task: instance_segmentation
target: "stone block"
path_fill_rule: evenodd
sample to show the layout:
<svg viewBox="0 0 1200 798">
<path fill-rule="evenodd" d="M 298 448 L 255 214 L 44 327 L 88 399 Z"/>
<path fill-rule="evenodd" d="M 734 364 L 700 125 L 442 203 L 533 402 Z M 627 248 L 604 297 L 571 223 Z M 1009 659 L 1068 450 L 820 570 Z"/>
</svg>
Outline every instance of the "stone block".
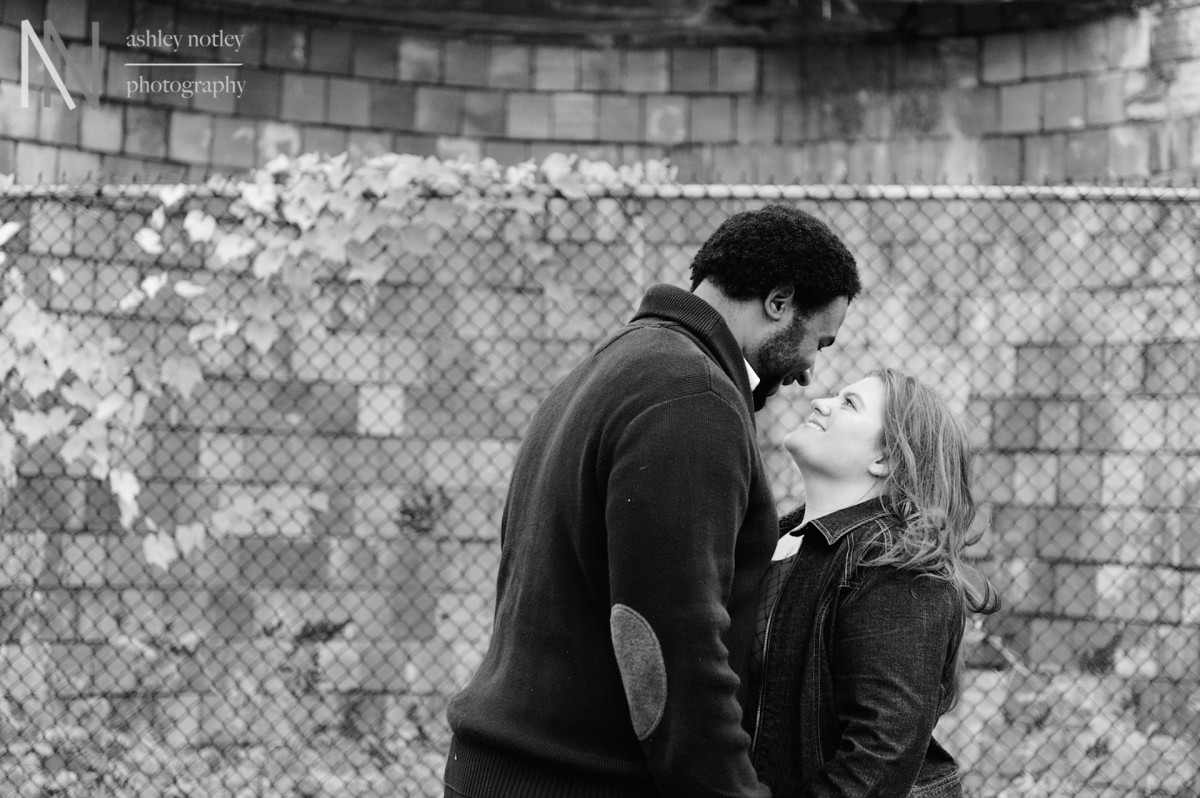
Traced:
<svg viewBox="0 0 1200 798">
<path fill-rule="evenodd" d="M 308 47 L 307 30 L 303 26 L 280 21 L 266 24 L 265 43 L 263 51 L 263 63 L 267 66 L 290 70 L 303 69 L 307 66 L 307 55 Z"/>
<path fill-rule="evenodd" d="M 1024 139 L 1025 160 L 1024 177 L 1026 183 L 1035 184 L 1045 184 L 1060 183 L 1068 177 L 1066 164 L 1067 158 L 1067 138 L 1062 134 L 1031 136 Z M 1046 242 L 1047 250 L 1051 245 Z"/>
<path fill-rule="evenodd" d="M 999 124 L 1001 133 L 1027 133 L 1038 132 L 1041 128 L 1042 96 L 1043 83 L 1038 82 L 1008 85 L 1000 87 L 999 100 Z"/>
<path fill-rule="evenodd" d="M 360 391 L 358 434 L 384 437 L 393 436 L 399 437 L 406 432 L 405 398 L 405 389 L 404 385 L 386 384 L 363 385 Z"/>
<path fill-rule="evenodd" d="M 551 101 L 549 95 L 515 92 L 509 95 L 507 130 L 508 136 L 517 138 L 546 139 L 551 136 Z"/>
<path fill-rule="evenodd" d="M 80 143 L 80 108 L 78 104 L 75 110 L 70 110 L 54 95 L 55 99 L 50 106 L 38 108 L 38 139 L 45 143 L 61 144 L 74 146 Z M 24 112 L 34 111 L 30 109 L 20 109 Z M 36 101 L 31 97 L 31 105 Z"/>
<path fill-rule="evenodd" d="M 691 127 L 687 137 L 693 142 L 700 143 L 712 143 L 731 142 L 734 138 L 733 97 L 700 97 L 691 99 Z"/>
<path fill-rule="evenodd" d="M 980 176 L 990 182 L 998 184 L 1012 184 L 1019 183 L 1022 174 L 1021 163 L 1021 140 L 1016 137 L 993 137 L 984 140 L 981 155 Z"/>
<path fill-rule="evenodd" d="M 667 50 L 659 48 L 630 49 L 625 52 L 625 71 L 623 77 L 622 86 L 625 92 L 634 93 L 664 93 L 669 91 L 669 55 Z"/>
<path fill-rule="evenodd" d="M 533 88 L 540 91 L 576 91 L 579 87 L 579 63 L 576 49 L 572 47 L 539 45 L 533 50 Z"/>
<path fill-rule="evenodd" d="M 1101 498 L 1102 503 L 1114 508 L 1135 506 L 1139 504 L 1144 491 L 1145 481 L 1144 459 L 1141 455 L 1125 454 L 1105 454 L 1102 461 L 1103 487 Z"/>
<path fill-rule="evenodd" d="M 354 47 L 351 70 L 354 76 L 394 80 L 398 70 L 399 45 L 395 36 L 384 33 L 376 33 L 363 30 L 355 33 L 354 40 Z"/>
<path fill-rule="evenodd" d="M 1085 125 L 1085 81 L 1081 78 L 1069 78 L 1060 80 L 1049 81 L 1044 84 L 1042 98 L 1043 102 L 1042 117 L 1044 130 L 1061 130 L 1081 128 Z"/>
<path fill-rule="evenodd" d="M 171 113 L 168 143 L 168 154 L 172 159 L 197 164 L 207 164 L 211 162 L 211 148 L 213 140 L 213 118 L 208 115 L 194 114 L 177 111 Z"/>
<path fill-rule="evenodd" d="M 213 120 L 213 134 L 212 157 L 214 164 L 227 167 L 250 168 L 255 164 L 256 140 L 256 126 L 243 120 L 218 117 Z"/>
<path fill-rule="evenodd" d="M 302 131 L 302 151 L 306 153 L 322 153 L 329 156 L 339 155 L 347 151 L 348 143 L 348 134 L 344 128 L 324 126 L 305 126 Z M 251 373 L 256 373 L 255 362 L 264 365 L 265 373 L 275 376 L 278 372 L 279 364 L 270 362 L 276 358 L 274 351 L 265 356 L 261 355 L 257 350 L 252 350 L 249 355 L 252 362 Z"/>
<path fill-rule="evenodd" d="M 715 87 L 717 91 L 741 94 L 752 94 L 758 89 L 759 51 L 754 48 L 745 47 L 717 46 L 715 53 L 716 64 Z"/>
<path fill-rule="evenodd" d="M 414 36 L 403 36 L 400 41 L 397 50 L 397 68 L 399 79 L 404 82 L 437 83 L 441 81 L 441 68 L 443 44 L 441 40 Z"/>
<path fill-rule="evenodd" d="M 363 654 L 363 666 L 365 677 L 362 686 L 363 690 L 399 694 L 407 688 L 407 681 L 404 675 L 407 659 L 406 649 L 399 643 L 381 640 L 366 649 Z"/>
<path fill-rule="evenodd" d="M 769 96 L 788 96 L 797 94 L 803 83 L 803 61 L 797 49 L 792 47 L 776 48 L 762 49 L 759 56 L 762 63 L 762 94 Z"/>
<path fill-rule="evenodd" d="M 321 122 L 327 119 L 326 106 L 327 79 L 319 76 L 293 73 L 285 73 L 283 77 L 281 95 L 281 117 L 285 120 L 307 122 Z"/>
<path fill-rule="evenodd" d="M 1108 26 L 1103 19 L 1072 26 L 1064 30 L 1065 68 L 1070 73 L 1094 72 L 1109 67 L 1108 54 Z"/>
<path fill-rule="evenodd" d="M 1151 172 L 1151 133 L 1145 126 L 1119 125 L 1108 129 L 1108 142 L 1109 173 L 1118 177 L 1148 177 Z"/>
<path fill-rule="evenodd" d="M 238 116 L 246 116 L 272 119 L 280 116 L 282 104 L 283 82 L 281 73 L 265 71 L 242 66 L 239 71 L 239 79 L 244 81 L 242 94 L 237 98 L 235 107 Z"/>
<path fill-rule="evenodd" d="M 620 52 L 610 49 L 581 49 L 578 53 L 580 68 L 580 89 L 584 91 L 597 92 L 617 91 L 620 87 Z"/>
<path fill-rule="evenodd" d="M 491 63 L 491 45 L 486 42 L 463 40 L 449 40 L 445 42 L 444 82 L 451 85 L 473 87 L 484 87 L 490 85 L 488 80 Z"/>
<path fill-rule="evenodd" d="M 235 113 L 238 95 L 234 92 L 212 91 L 198 91 L 192 98 L 192 110 L 231 115 Z M 195 68 L 195 76 L 198 81 L 205 81 L 222 82 L 227 78 L 235 80 L 239 79 L 237 68 L 225 67 L 202 66 Z"/>
<path fill-rule="evenodd" d="M 488 85 L 494 88 L 517 89 L 532 89 L 533 71 L 532 55 L 529 46 L 505 43 L 494 43 L 491 47 L 490 61 L 488 67 Z"/>
<path fill-rule="evenodd" d="M 1094 454 L 1061 454 L 1058 472 L 1058 504 L 1068 506 L 1079 506 L 1095 504 L 1100 496 L 1102 488 L 1102 464 L 1099 456 Z"/>
<path fill-rule="evenodd" d="M 652 144 L 674 145 L 683 143 L 687 140 L 690 115 L 687 97 L 671 95 L 667 96 L 647 96 L 645 111 L 645 141 Z"/>
<path fill-rule="evenodd" d="M 242 36 L 240 47 L 221 48 L 217 53 L 217 60 L 229 62 L 235 62 L 255 66 L 262 64 L 265 45 L 264 25 L 261 21 L 235 18 L 226 18 L 224 22 L 224 30 Z"/>
<path fill-rule="evenodd" d="M 706 93 L 714 91 L 714 77 L 713 73 L 715 53 L 711 47 L 677 47 L 672 49 L 670 63 L 671 63 L 670 90 L 676 93 Z"/>
<path fill-rule="evenodd" d="M 461 130 L 463 111 L 463 91 L 451 88 L 417 87 L 415 97 L 415 127 L 423 132 L 431 133 L 458 134 Z"/>
<path fill-rule="evenodd" d="M 562 140 L 581 140 L 588 141 L 597 139 L 598 129 L 597 104 L 594 94 L 575 92 L 566 92 L 553 95 L 553 103 L 551 111 L 552 120 L 552 137 Z"/>
<path fill-rule="evenodd" d="M 1010 83 L 1018 81 L 1023 77 L 1024 37 L 1018 34 L 993 34 L 982 38 L 981 55 L 981 77 L 984 83 Z"/>
<path fill-rule="evenodd" d="M 351 31 L 333 28 L 317 27 L 309 32 L 309 68 L 314 72 L 330 74 L 345 74 L 351 71 L 351 60 L 355 51 Z"/>
<path fill-rule="evenodd" d="M 1107 130 L 1087 130 L 1068 134 L 1068 173 L 1073 174 L 1106 174 L 1109 166 L 1108 148 L 1109 144 L 1109 136 Z"/>
<path fill-rule="evenodd" d="M 1067 73 L 1067 41 L 1069 37 L 1068 29 L 1054 29 L 1032 31 L 1025 35 L 1025 53 L 1024 78 L 1035 78 L 1056 77 Z"/>
<path fill-rule="evenodd" d="M 476 92 L 466 92 L 463 97 L 463 114 L 462 133 L 466 136 L 488 137 L 501 136 L 505 133 L 506 120 L 505 109 L 505 96 L 499 92 Z"/>
<path fill-rule="evenodd" d="M 1053 567 L 1054 596 L 1053 609 L 1068 617 L 1090 617 L 1093 613 L 1097 598 L 1096 590 L 1097 566 L 1091 565 L 1071 565 L 1061 564 Z"/>
<path fill-rule="evenodd" d="M 736 141 L 741 144 L 762 143 L 773 143 L 780 139 L 780 109 L 777 101 L 768 97 L 738 97 L 736 101 Z"/>
<path fill-rule="evenodd" d="M 125 132 L 124 149 L 127 154 L 161 158 L 167 155 L 168 114 L 165 110 L 130 105 L 125 110 Z"/>
<path fill-rule="evenodd" d="M 378 334 L 366 332 L 333 332 L 324 340 L 306 338 L 297 342 L 293 365 L 304 379 L 322 379 L 334 382 L 358 383 L 371 381 L 378 374 L 379 366 Z"/>
</svg>

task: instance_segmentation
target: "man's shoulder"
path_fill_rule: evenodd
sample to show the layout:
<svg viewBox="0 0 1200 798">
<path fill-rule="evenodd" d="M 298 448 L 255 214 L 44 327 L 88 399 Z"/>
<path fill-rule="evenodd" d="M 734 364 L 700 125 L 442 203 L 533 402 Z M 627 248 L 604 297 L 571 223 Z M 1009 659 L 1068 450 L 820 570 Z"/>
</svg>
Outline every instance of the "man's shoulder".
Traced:
<svg viewBox="0 0 1200 798">
<path fill-rule="evenodd" d="M 630 325 L 615 334 L 596 354 L 597 364 L 604 370 L 612 374 L 625 374 L 644 389 L 665 388 L 696 389 L 702 381 L 703 387 L 722 393 L 737 394 L 738 390 L 732 378 L 723 369 L 704 344 L 680 325 L 667 321 L 651 321 Z"/>
</svg>

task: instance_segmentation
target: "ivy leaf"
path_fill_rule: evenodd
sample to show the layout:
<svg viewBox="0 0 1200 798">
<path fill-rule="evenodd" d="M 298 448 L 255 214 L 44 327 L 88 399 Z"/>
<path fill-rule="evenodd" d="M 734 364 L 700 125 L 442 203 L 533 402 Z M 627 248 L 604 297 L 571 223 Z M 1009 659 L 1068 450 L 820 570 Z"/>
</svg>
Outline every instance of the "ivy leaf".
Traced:
<svg viewBox="0 0 1200 798">
<path fill-rule="evenodd" d="M 42 365 L 28 370 L 21 370 L 22 386 L 32 399 L 36 399 L 55 388 L 59 380 L 50 369 Z"/>
<path fill-rule="evenodd" d="M 16 234 L 21 229 L 21 223 L 9 221 L 0 226 L 0 246 L 2 246 Z"/>
<path fill-rule="evenodd" d="M 279 247 L 269 247 L 260 251 L 253 261 L 253 275 L 259 279 L 266 280 L 278 272 L 284 265 L 287 255 L 286 249 Z"/>
<path fill-rule="evenodd" d="M 202 549 L 207 541 L 207 533 L 204 525 L 199 522 L 189 524 L 179 524 L 175 531 L 175 544 L 182 557 L 186 558 L 194 551 Z"/>
<path fill-rule="evenodd" d="M 143 553 L 148 563 L 165 571 L 169 570 L 171 565 L 179 556 L 174 540 L 166 533 L 153 533 L 147 533 L 143 541 Z"/>
<path fill-rule="evenodd" d="M 170 209 L 174 207 L 187 196 L 192 188 L 186 184 L 178 184 L 162 188 L 159 192 L 159 197 L 163 208 Z"/>
<path fill-rule="evenodd" d="M 34 304 L 18 296 L 12 296 L 4 304 L 4 312 L 9 316 L 9 320 L 5 327 L 19 349 L 23 349 L 33 344 L 44 335 L 49 325 L 49 317 Z"/>
<path fill-rule="evenodd" d="M 166 221 L 166 216 L 164 208 L 160 206 L 154 210 L 151 216 L 150 221 L 151 226 L 154 230 L 161 231 L 165 225 Z"/>
<path fill-rule="evenodd" d="M 10 487 L 15 484 L 17 476 L 16 462 L 17 444 L 16 438 L 6 430 L 0 428 L 0 484 Z"/>
<path fill-rule="evenodd" d="M 118 392 L 113 392 L 104 397 L 96 407 L 92 414 L 95 419 L 102 422 L 107 420 L 117 413 L 126 403 L 126 397 Z"/>
<path fill-rule="evenodd" d="M 211 240 L 216 230 L 216 221 L 214 217 L 199 209 L 194 208 L 186 214 L 183 225 L 190 241 L 197 243 L 206 243 Z"/>
<path fill-rule="evenodd" d="M 445 229 L 450 229 L 458 222 L 459 215 L 452 202 L 442 199 L 432 199 L 426 203 L 422 213 L 428 221 Z"/>
<path fill-rule="evenodd" d="M 137 244 L 147 253 L 153 255 L 159 255 L 165 250 L 159 233 L 153 229 L 147 228 L 142 228 L 135 234 L 134 239 Z"/>
<path fill-rule="evenodd" d="M 373 258 L 367 256 L 356 248 L 348 247 L 347 254 L 351 267 L 346 279 L 351 282 L 356 281 L 362 281 L 370 285 L 377 285 L 386 274 L 390 266 L 390 262 L 384 253 L 380 253 Z"/>
<path fill-rule="evenodd" d="M 52 408 L 48 413 L 13 410 L 13 429 L 22 436 L 28 445 L 33 445 L 48 437 L 56 435 L 62 432 L 69 426 L 74 414 L 72 410 L 60 406 Z"/>
<path fill-rule="evenodd" d="M 275 184 L 268 182 L 259 181 L 242 186 L 241 199 L 254 211 L 265 216 L 272 216 L 278 196 Z"/>
<path fill-rule="evenodd" d="M 195 357 L 188 355 L 173 355 L 164 361 L 161 368 L 160 375 L 162 382 L 173 389 L 186 400 L 191 398 L 192 394 L 196 387 L 204 382 L 203 374 L 198 361 Z"/>
<path fill-rule="evenodd" d="M 160 272 L 159 274 L 149 276 L 142 281 L 140 288 L 148 298 L 154 298 L 161 288 L 168 282 L 169 278 L 166 272 Z"/>
<path fill-rule="evenodd" d="M 255 251 L 258 245 L 254 239 L 237 233 L 230 233 L 223 236 L 217 244 L 213 254 L 216 264 L 220 267 L 228 266 L 234 262 L 246 257 Z"/>
<path fill-rule="evenodd" d="M 401 244 L 410 252 L 419 257 L 430 254 L 433 250 L 428 228 L 424 225 L 416 224 L 410 224 L 401 230 L 399 236 Z"/>
<path fill-rule="evenodd" d="M 119 300 L 118 305 L 119 310 L 126 313 L 132 312 L 146 300 L 146 293 L 139 288 L 135 288 Z"/>
<path fill-rule="evenodd" d="M 243 331 L 243 335 L 250 344 L 263 355 L 267 354 L 279 336 L 279 327 L 271 321 L 255 318 L 248 321 Z"/>
<path fill-rule="evenodd" d="M 137 496 L 140 490 L 140 486 L 134 473 L 126 469 L 120 468 L 114 468 L 109 471 L 110 488 L 117 499 L 121 524 L 126 530 L 130 529 L 139 512 L 137 501 Z"/>
<path fill-rule="evenodd" d="M 100 397 L 97 391 L 89 385 L 86 381 L 79 379 L 67 385 L 64 385 L 60 391 L 60 396 L 69 403 L 89 412 L 99 403 Z"/>
<path fill-rule="evenodd" d="M 67 463 L 73 463 L 78 460 L 90 449 L 97 453 L 105 449 L 107 431 L 103 423 L 89 418 L 65 440 L 59 452 L 60 458 Z"/>
<path fill-rule="evenodd" d="M 184 299 L 193 299 L 206 294 L 207 290 L 205 286 L 185 280 L 179 280 L 174 285 L 174 293 Z"/>
</svg>

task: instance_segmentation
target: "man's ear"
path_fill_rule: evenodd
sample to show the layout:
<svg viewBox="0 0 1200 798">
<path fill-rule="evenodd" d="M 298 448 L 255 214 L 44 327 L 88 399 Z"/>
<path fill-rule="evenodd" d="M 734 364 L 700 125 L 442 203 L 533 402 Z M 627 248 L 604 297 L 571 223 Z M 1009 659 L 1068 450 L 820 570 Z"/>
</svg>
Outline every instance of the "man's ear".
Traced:
<svg viewBox="0 0 1200 798">
<path fill-rule="evenodd" d="M 868 466 L 868 470 L 871 475 L 881 479 L 887 477 L 890 472 L 890 468 L 882 456 Z"/>
<path fill-rule="evenodd" d="M 773 321 L 779 321 L 785 316 L 795 297 L 795 290 L 793 286 L 784 284 L 773 288 L 764 301 L 764 307 L 767 317 Z"/>
</svg>

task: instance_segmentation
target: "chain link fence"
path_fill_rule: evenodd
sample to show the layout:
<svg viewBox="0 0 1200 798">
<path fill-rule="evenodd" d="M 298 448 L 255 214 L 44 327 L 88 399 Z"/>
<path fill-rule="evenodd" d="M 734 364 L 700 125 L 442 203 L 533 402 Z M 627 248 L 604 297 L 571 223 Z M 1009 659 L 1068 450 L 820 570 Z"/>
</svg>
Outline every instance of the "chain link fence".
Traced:
<svg viewBox="0 0 1200 798">
<path fill-rule="evenodd" d="M 858 257 L 865 286 L 809 389 L 784 388 L 760 415 L 761 441 L 783 511 L 802 501 L 803 486 L 780 441 L 808 413 L 805 398 L 828 393 L 880 363 L 904 368 L 939 386 L 981 428 L 976 487 L 985 534 L 972 554 L 1004 595 L 1005 610 L 968 631 L 972 663 L 963 699 L 936 734 L 959 759 L 969 796 L 1198 795 L 1200 777 L 1200 191 L 1149 188 L 671 187 L 548 203 L 533 232 L 541 254 L 533 261 L 514 252 L 501 215 L 445 216 L 420 248 L 388 236 L 364 238 L 374 279 L 357 281 L 334 269 L 304 289 L 317 297 L 305 337 L 272 331 L 256 273 L 222 267 L 196 235 L 191 209 L 225 220 L 237 200 L 216 190 L 163 214 L 159 194 L 132 186 L 91 192 L 10 189 L 0 200 L 8 275 L 3 309 L 5 389 L 0 408 L 17 473 L 4 501 L 0 552 L 0 796 L 441 796 L 448 698 L 465 684 L 489 643 L 499 522 L 510 466 L 530 416 L 553 383 L 608 332 L 629 318 L 644 289 L 659 281 L 687 286 L 689 258 L 720 222 L 741 208 L 791 202 L 830 222 Z M 124 356 L 135 386 L 157 382 L 120 446 L 120 466 L 136 478 L 140 516 L 129 522 L 128 485 L 62 453 L 71 438 L 52 424 L 50 394 L 71 390 L 86 367 L 59 338 L 97 356 Z M 18 293 L 49 315 L 22 333 Z M 196 329 L 225 310 L 244 319 L 241 330 Z M 154 291 L 159 274 L 171 277 L 176 290 Z"/>
</svg>

